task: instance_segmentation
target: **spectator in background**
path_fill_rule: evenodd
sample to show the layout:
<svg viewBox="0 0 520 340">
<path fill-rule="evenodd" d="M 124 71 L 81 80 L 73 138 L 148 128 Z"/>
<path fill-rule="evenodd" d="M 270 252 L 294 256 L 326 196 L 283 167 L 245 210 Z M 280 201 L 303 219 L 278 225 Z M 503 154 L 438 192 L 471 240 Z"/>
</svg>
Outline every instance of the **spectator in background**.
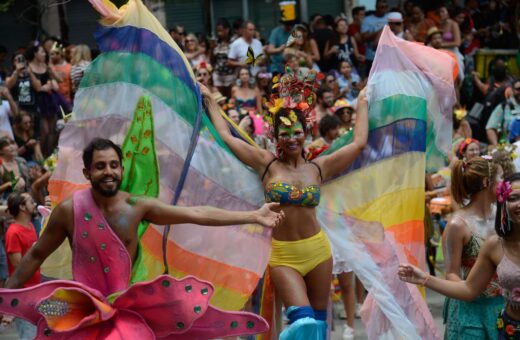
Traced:
<svg viewBox="0 0 520 340">
<path fill-rule="evenodd" d="M 438 10 L 440 20 L 439 27 L 442 33 L 442 39 L 443 41 L 441 46 L 446 49 L 458 49 L 461 44 L 461 37 L 460 28 L 456 21 L 451 19 L 447 7 L 441 6 Z"/>
<path fill-rule="evenodd" d="M 28 112 L 32 115 L 33 118 L 38 118 L 39 123 L 38 109 L 36 97 L 36 92 L 40 90 L 42 85 L 40 81 L 28 66 L 27 60 L 23 54 L 17 53 L 13 59 L 14 71 L 11 76 L 7 78 L 5 86 L 11 91 L 13 99 L 17 102 L 18 109 Z M 36 128 L 36 133 L 39 134 L 39 124 Z"/>
<path fill-rule="evenodd" d="M 34 137 L 33 124 L 32 119 L 30 115 L 24 112 L 23 112 L 15 118 L 14 123 L 14 139 L 18 147 L 18 155 L 23 158 L 28 162 L 35 162 L 40 163 L 44 160 L 41 149 L 39 141 Z"/>
<path fill-rule="evenodd" d="M 193 70 L 195 74 L 197 81 L 201 83 L 209 89 L 211 93 L 215 93 L 219 92 L 217 88 L 212 84 L 212 73 L 213 69 L 211 65 L 205 62 L 201 62 L 203 63 L 198 64 Z"/>
<path fill-rule="evenodd" d="M 198 38 L 193 34 L 191 33 L 186 36 L 185 43 L 185 48 L 184 53 L 186 57 L 190 63 L 193 68 L 197 67 L 200 63 L 204 62 L 206 63 L 208 62 L 207 58 L 205 54 L 206 52 L 205 48 L 201 47 Z"/>
<path fill-rule="evenodd" d="M 324 116 L 328 116 L 333 114 L 332 107 L 334 103 L 334 97 L 333 93 L 327 86 L 323 86 L 317 93 L 317 104 L 314 109 L 315 113 L 315 117 L 318 124 Z"/>
<path fill-rule="evenodd" d="M 334 25 L 334 19 L 329 15 L 325 15 L 327 16 L 320 17 L 316 20 L 315 27 L 312 38 L 313 37 L 317 44 L 320 56 L 320 60 L 318 64 L 322 72 L 327 72 L 333 68 L 329 65 L 329 61 L 325 57 L 326 46 L 327 42 L 331 39 L 334 33 L 332 28 Z"/>
<path fill-rule="evenodd" d="M 261 114 L 262 103 L 261 99 L 260 92 L 256 86 L 249 70 L 246 66 L 239 69 L 239 76 L 236 83 L 238 83 L 232 89 L 232 97 L 235 101 L 236 105 L 239 109 L 247 111 L 253 120 L 255 134 L 263 134 L 263 118 Z"/>
<path fill-rule="evenodd" d="M 260 93 L 260 95 L 263 99 L 265 97 L 267 100 L 271 91 L 270 86 L 269 88 L 270 82 L 273 76 L 272 73 L 261 72 L 257 74 L 256 79 L 256 83 Z"/>
<path fill-rule="evenodd" d="M 281 20 L 281 25 L 277 26 L 271 31 L 269 39 L 269 43 L 265 50 L 267 54 L 269 54 L 271 63 L 270 66 L 270 73 L 284 73 L 284 60 L 283 53 L 287 42 L 295 24 L 295 20 L 289 20 L 285 21 L 283 16 Z"/>
<path fill-rule="evenodd" d="M 387 19 L 388 5 L 385 0 L 376 0 L 376 9 L 374 14 L 366 17 L 362 24 L 361 31 L 363 39 L 366 43 L 367 48 L 366 51 L 367 73 L 369 73 L 372 64 L 375 56 L 375 53 L 379 39 L 382 30 L 387 23 Z"/>
<path fill-rule="evenodd" d="M 425 18 L 424 13 L 422 9 L 419 5 L 414 5 L 411 11 L 411 16 L 407 20 L 405 26 L 412 36 L 415 41 L 420 42 L 426 43 L 428 35 L 428 31 L 433 27 L 435 27 L 435 22 L 429 18 Z"/>
<path fill-rule="evenodd" d="M 12 119 L 18 115 L 18 110 L 17 105 L 12 96 L 10 92 L 6 87 L 0 86 L 0 135 L 4 136 L 6 135 L 13 138 L 13 134 L 11 126 L 10 119 Z"/>
<path fill-rule="evenodd" d="M 184 41 L 186 34 L 183 26 L 175 24 L 169 31 L 170 34 L 173 39 L 182 51 L 184 51 Z"/>
<path fill-rule="evenodd" d="M 73 51 L 71 63 L 72 65 L 71 69 L 71 73 L 72 89 L 74 93 L 78 90 L 80 83 L 83 77 L 85 71 L 91 63 L 92 59 L 90 48 L 86 45 L 77 45 Z"/>
<path fill-rule="evenodd" d="M 229 66 L 228 61 L 228 56 L 230 48 L 231 30 L 229 22 L 225 19 L 219 19 L 216 24 L 217 44 L 213 50 L 211 61 L 215 67 L 213 74 L 213 83 L 223 95 L 229 97 L 231 93 L 231 87 L 235 79 L 234 71 L 232 67 Z"/>
<path fill-rule="evenodd" d="M 52 47 L 50 53 L 50 65 L 59 87 L 58 91 L 62 94 L 65 99 L 70 103 L 72 102 L 72 92 L 71 69 L 71 65 L 65 60 L 64 55 L 65 50 L 61 44 L 55 43 Z"/>
<path fill-rule="evenodd" d="M 318 68 L 316 63 L 320 58 L 317 46 L 315 40 L 309 37 L 308 30 L 306 26 L 299 24 L 294 27 L 294 28 L 284 50 L 284 56 L 290 54 L 295 55 L 298 60 L 299 68 L 316 69 Z"/>
<path fill-rule="evenodd" d="M 359 53 L 355 39 L 348 35 L 348 24 L 346 19 L 340 18 L 336 20 L 334 35 L 326 44 L 324 57 L 329 59 L 329 64 L 332 69 L 338 70 L 339 66 L 342 61 L 347 61 L 352 65 L 354 65 L 354 60 L 361 62 L 365 62 L 365 57 Z"/>
<path fill-rule="evenodd" d="M 391 31 L 393 32 L 396 37 L 409 41 L 413 41 L 413 37 L 408 30 L 404 30 L 403 23 L 403 17 L 401 13 L 399 12 L 390 12 L 388 15 L 388 24 Z"/>
<path fill-rule="evenodd" d="M 365 56 L 366 52 L 366 46 L 361 33 L 361 29 L 362 23 L 365 17 L 365 6 L 359 6 L 352 9 L 352 15 L 353 21 L 348 27 L 347 35 L 355 39 L 355 41 L 360 55 Z M 365 63 L 357 60 L 353 60 L 355 66 L 359 73 L 363 77 L 367 77 Z"/>
<path fill-rule="evenodd" d="M 30 194 L 26 193 L 12 193 L 8 199 L 8 213 L 14 217 L 14 223 L 10 224 L 5 235 L 5 249 L 7 254 L 9 275 L 12 275 L 20 263 L 21 259 L 29 250 L 37 240 L 36 230 L 31 221 L 37 214 L 36 204 Z M 36 337 L 36 327 L 29 322 L 20 318 L 16 318 L 15 323 L 19 338 L 24 340 L 28 339 L 32 339 Z M 22 287 L 27 288 L 39 284 L 41 279 L 39 269 L 37 269 L 32 277 Z"/>
<path fill-rule="evenodd" d="M 232 27 L 233 31 L 233 35 L 231 37 L 231 43 L 242 36 L 242 33 L 244 25 L 245 20 L 242 18 L 237 18 L 233 23 Z"/>
<path fill-rule="evenodd" d="M 37 93 L 37 100 L 40 118 L 39 122 L 35 119 L 33 121 L 35 125 L 39 123 L 40 127 L 40 134 L 42 151 L 44 155 L 48 155 L 53 151 L 57 144 L 57 135 L 56 128 L 57 116 L 60 111 L 59 106 L 63 105 L 67 107 L 67 104 L 60 101 L 61 96 L 55 96 L 56 92 L 59 88 L 57 83 L 46 62 L 46 53 L 44 48 L 36 42 L 27 50 L 26 55 L 29 62 L 29 67 L 35 75 L 40 81 L 42 85 L 40 89 Z"/>
<path fill-rule="evenodd" d="M 0 169 L 0 192 L 2 195 L 1 203 L 5 203 L 9 194 L 15 191 L 20 192 L 24 192 L 28 190 L 29 186 L 29 170 L 25 159 L 18 157 L 18 148 L 16 143 L 10 137 L 2 137 L 0 140 L 0 158 L 1 162 Z"/>
<path fill-rule="evenodd" d="M 56 42 L 59 42 L 59 40 L 57 37 L 51 36 L 49 37 L 48 37 L 44 40 L 43 41 L 41 45 L 42 45 L 46 52 L 48 56 L 53 46 Z"/>
<path fill-rule="evenodd" d="M 229 65 L 236 68 L 247 67 L 247 56 L 248 48 L 251 47 L 255 58 L 258 58 L 263 52 L 263 48 L 262 44 L 258 39 L 254 38 L 256 30 L 256 27 L 254 23 L 250 21 L 245 21 L 243 24 L 241 37 L 232 42 L 228 56 L 229 60 Z M 265 63 L 265 57 L 261 57 L 255 64 L 251 66 L 251 73 L 253 77 L 261 70 L 257 65 Z"/>
<path fill-rule="evenodd" d="M 360 90 L 359 86 L 361 81 L 360 77 L 352 72 L 353 71 L 352 64 L 348 61 L 342 61 L 339 66 L 340 75 L 337 80 L 337 82 L 339 89 L 339 97 L 349 99 L 347 100 L 352 101 L 356 99 L 358 95 Z"/>
<path fill-rule="evenodd" d="M 341 97 L 341 94 L 336 76 L 336 72 L 334 71 L 329 71 L 331 72 L 327 73 L 324 79 L 324 85 L 332 92 L 333 96 L 333 102 Z"/>
<path fill-rule="evenodd" d="M 321 137 L 315 140 L 310 144 L 307 151 L 311 154 L 310 158 L 312 159 L 316 157 L 328 148 L 337 137 L 339 137 L 339 131 L 341 123 L 338 117 L 331 115 L 327 115 L 322 118 L 319 123 L 319 132 Z"/>
<path fill-rule="evenodd" d="M 512 88 L 513 94 L 507 99 L 504 98 L 493 110 L 486 125 L 486 131 L 490 144 L 494 145 L 501 141 L 507 142 L 509 133 L 510 129 L 513 127 L 517 130 L 518 126 L 516 122 L 514 127 L 512 123 L 520 119 L 520 79 L 516 79 L 512 84 Z"/>
<path fill-rule="evenodd" d="M 340 124 L 339 131 L 339 137 L 350 131 L 354 128 L 355 118 L 355 111 L 353 107 L 348 100 L 342 99 L 338 99 L 334 104 L 333 108 L 335 116 L 339 118 Z"/>
</svg>

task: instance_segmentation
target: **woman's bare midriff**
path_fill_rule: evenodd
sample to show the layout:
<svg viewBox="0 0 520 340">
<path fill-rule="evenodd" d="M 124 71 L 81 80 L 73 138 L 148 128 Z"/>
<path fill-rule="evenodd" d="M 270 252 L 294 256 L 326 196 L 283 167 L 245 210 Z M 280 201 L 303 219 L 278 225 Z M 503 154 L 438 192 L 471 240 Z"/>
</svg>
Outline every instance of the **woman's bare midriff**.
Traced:
<svg viewBox="0 0 520 340">
<path fill-rule="evenodd" d="M 287 205 L 282 205 L 281 208 L 285 214 L 285 219 L 282 224 L 277 227 L 273 230 L 273 238 L 280 241 L 294 241 L 309 238 L 316 234 L 320 231 L 320 227 L 316 217 L 316 213 L 315 208 Z"/>
</svg>

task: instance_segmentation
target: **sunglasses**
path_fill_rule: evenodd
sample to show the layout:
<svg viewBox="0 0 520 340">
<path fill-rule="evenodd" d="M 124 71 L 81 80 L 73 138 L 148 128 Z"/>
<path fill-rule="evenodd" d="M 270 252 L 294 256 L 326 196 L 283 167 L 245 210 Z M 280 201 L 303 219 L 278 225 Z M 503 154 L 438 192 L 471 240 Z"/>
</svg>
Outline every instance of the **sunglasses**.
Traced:
<svg viewBox="0 0 520 340">
<path fill-rule="evenodd" d="M 196 40 L 191 39 L 187 39 L 186 42 L 195 42 Z"/>
</svg>

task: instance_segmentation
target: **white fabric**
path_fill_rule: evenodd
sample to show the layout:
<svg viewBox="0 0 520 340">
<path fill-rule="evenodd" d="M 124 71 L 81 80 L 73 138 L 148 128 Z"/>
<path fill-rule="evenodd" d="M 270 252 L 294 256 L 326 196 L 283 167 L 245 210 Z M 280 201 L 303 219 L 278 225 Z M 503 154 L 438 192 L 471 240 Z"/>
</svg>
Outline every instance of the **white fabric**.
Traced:
<svg viewBox="0 0 520 340">
<path fill-rule="evenodd" d="M 14 140 L 12 128 L 9 119 L 9 114 L 11 111 L 10 106 L 7 100 L 2 100 L 0 107 L 0 134 L 3 135 L 7 135 Z"/>
</svg>

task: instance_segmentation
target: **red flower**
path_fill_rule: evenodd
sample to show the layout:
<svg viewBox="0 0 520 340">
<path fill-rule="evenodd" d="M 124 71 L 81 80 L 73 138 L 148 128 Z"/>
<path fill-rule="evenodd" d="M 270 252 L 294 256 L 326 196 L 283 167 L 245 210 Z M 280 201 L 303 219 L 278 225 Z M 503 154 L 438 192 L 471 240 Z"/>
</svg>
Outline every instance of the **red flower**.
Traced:
<svg viewBox="0 0 520 340">
<path fill-rule="evenodd" d="M 509 336 L 513 336 L 515 333 L 515 327 L 513 325 L 510 324 L 506 325 L 505 330 L 505 331 Z"/>
</svg>

